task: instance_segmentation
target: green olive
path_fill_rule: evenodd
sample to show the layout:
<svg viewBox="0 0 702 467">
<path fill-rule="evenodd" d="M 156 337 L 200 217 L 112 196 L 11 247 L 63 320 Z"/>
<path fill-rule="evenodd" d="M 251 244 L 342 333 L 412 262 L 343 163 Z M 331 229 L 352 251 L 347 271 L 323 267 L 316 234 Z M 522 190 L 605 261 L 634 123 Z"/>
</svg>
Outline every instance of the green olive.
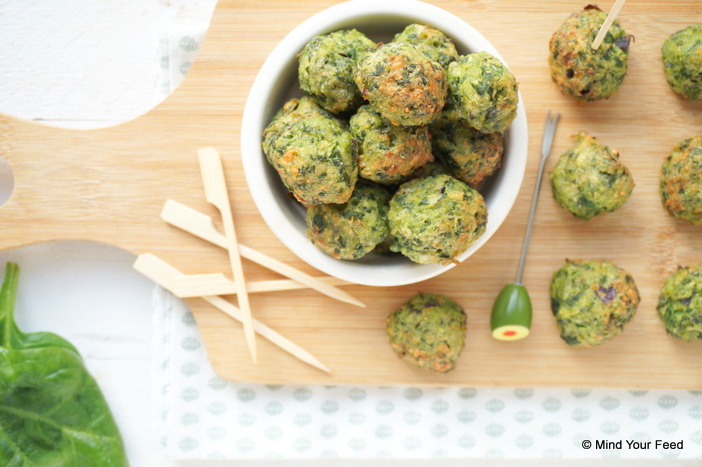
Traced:
<svg viewBox="0 0 702 467">
<path fill-rule="evenodd" d="M 532 318 L 532 307 L 529 295 L 525 287 L 520 284 L 509 284 L 503 288 L 494 303 L 491 315 L 491 321 L 492 337 L 498 340 L 509 341 L 523 339 L 529 335 Z"/>
</svg>

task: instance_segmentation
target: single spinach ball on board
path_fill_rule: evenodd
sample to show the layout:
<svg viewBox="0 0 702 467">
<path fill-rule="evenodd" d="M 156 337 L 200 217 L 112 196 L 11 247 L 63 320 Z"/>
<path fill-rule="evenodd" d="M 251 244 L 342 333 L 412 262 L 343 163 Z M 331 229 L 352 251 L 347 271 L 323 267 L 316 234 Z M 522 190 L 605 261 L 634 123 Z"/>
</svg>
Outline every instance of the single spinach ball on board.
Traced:
<svg viewBox="0 0 702 467">
<path fill-rule="evenodd" d="M 551 309 L 563 339 L 568 345 L 590 347 L 603 344 L 621 333 L 624 327 L 635 315 L 640 299 L 640 295 L 633 278 L 629 273 L 608 261 L 566 260 L 565 265 L 553 274 L 550 286 Z"/>
<path fill-rule="evenodd" d="M 484 51 L 462 56 L 450 64 L 447 72 L 450 91 L 459 113 L 468 123 L 472 127 L 483 133 L 495 133 L 507 129 L 516 116 L 519 98 L 517 82 L 513 74 L 499 59 Z"/>
<path fill-rule="evenodd" d="M 686 99 L 693 100 L 702 99 L 702 24 L 694 24 L 673 34 L 662 45 L 662 59 L 664 67 L 664 72 L 670 86 L 674 91 Z"/>
<path fill-rule="evenodd" d="M 660 194 L 665 208 L 671 215 L 695 225 L 702 225 L 702 135 L 679 141 L 673 148 L 662 164 L 660 184 Z"/>
<path fill-rule="evenodd" d="M 362 56 L 376 48 L 376 44 L 362 33 L 354 29 L 344 29 L 313 38 L 302 50 L 299 55 L 298 75 L 301 89 L 315 97 L 321 106 L 333 113 L 337 114 L 355 109 L 362 103 L 361 95 L 354 81 L 354 74 L 357 62 Z"/>
<path fill-rule="evenodd" d="M 677 271 L 666 279 L 660 292 L 657 310 L 665 326 L 668 335 L 688 342 L 698 339 L 702 339 L 702 264 L 691 267 L 679 267 Z"/>
<path fill-rule="evenodd" d="M 620 160 L 618 151 L 607 146 L 598 143 L 594 137 L 584 132 L 577 134 L 575 145 L 560 157 L 551 174 L 552 189 L 554 197 L 558 204 L 578 218 L 588 220 L 594 216 L 613 211 L 621 207 L 629 197 L 634 187 L 634 181 L 628 169 Z"/>
<path fill-rule="evenodd" d="M 271 142 L 267 157 L 272 166 L 276 169 L 285 185 L 299 202 L 305 206 L 333 203 L 345 203 L 353 192 L 358 176 L 358 167 L 353 154 L 353 144 L 351 135 L 342 122 L 336 119 L 323 116 L 312 116 L 284 127 Z"/>
<path fill-rule="evenodd" d="M 343 204 L 330 204 L 308 207 L 306 217 L 307 235 L 318 248 L 327 254 L 337 259 L 352 260 L 360 259 L 386 239 L 389 233 L 389 229 L 387 215 L 389 207 L 390 194 L 383 187 L 364 183 L 358 183 L 353 193 L 347 202 Z"/>
<path fill-rule="evenodd" d="M 467 327 L 467 317 L 461 306 L 451 299 L 443 295 L 430 293 L 418 293 L 387 318 L 386 331 L 392 349 L 404 360 L 421 368 L 437 373 L 445 373 L 454 369 L 464 347 Z"/>
<path fill-rule="evenodd" d="M 425 56 L 429 59 L 437 62 L 444 68 L 448 67 L 449 63 L 457 59 L 459 55 L 453 42 L 441 31 L 429 26 L 421 24 L 410 24 L 401 32 L 394 36 L 393 42 L 404 42 L 416 45 Z"/>
<path fill-rule="evenodd" d="M 595 6 L 589 5 L 584 10 L 570 15 L 553 35 L 549 43 L 549 62 L 552 80 L 564 94 L 586 101 L 594 101 L 610 97 L 621 85 L 627 72 L 627 66 L 630 38 L 617 20 L 613 22 L 598 49 L 593 51 L 591 45 L 608 15 Z"/>
<path fill-rule="evenodd" d="M 359 176 L 383 184 L 394 184 L 399 182 L 416 169 L 433 160 L 429 129 L 425 126 L 402 127 L 393 125 L 368 105 L 364 105 L 350 118 L 350 130 L 356 141 L 357 158 L 359 165 Z"/>
<path fill-rule="evenodd" d="M 430 177 L 412 180 L 401 185 L 390 201 L 389 222 L 393 240 L 391 251 L 400 252 L 414 262 L 423 264 L 432 263 L 449 264 L 485 232 L 487 220 L 487 210 L 485 202 L 481 194 L 464 183 L 448 175 L 436 175 Z"/>
<path fill-rule="evenodd" d="M 427 59 L 417 47 L 409 43 L 391 42 L 380 46 L 374 51 L 367 54 L 359 61 L 355 76 L 355 81 L 363 96 L 373 108 L 394 125 L 405 126 L 419 126 L 427 124 L 437 117 L 444 105 L 448 92 L 446 72 L 437 62 Z"/>
<path fill-rule="evenodd" d="M 315 116 L 321 116 L 330 118 L 334 118 L 334 115 L 322 108 L 313 97 L 306 96 L 299 98 L 294 98 L 287 101 L 275 114 L 268 125 L 264 130 L 262 137 L 262 146 L 264 154 L 268 155 L 271 150 L 271 144 L 280 134 L 285 128 L 304 119 Z"/>
<path fill-rule="evenodd" d="M 432 146 L 437 157 L 448 169 L 452 175 L 475 189 L 488 177 L 494 174 L 501 166 L 504 144 L 503 136 L 500 132 L 485 134 L 471 127 L 459 114 L 455 106 L 447 103 L 439 117 L 430 126 L 430 132 L 432 136 Z"/>
</svg>

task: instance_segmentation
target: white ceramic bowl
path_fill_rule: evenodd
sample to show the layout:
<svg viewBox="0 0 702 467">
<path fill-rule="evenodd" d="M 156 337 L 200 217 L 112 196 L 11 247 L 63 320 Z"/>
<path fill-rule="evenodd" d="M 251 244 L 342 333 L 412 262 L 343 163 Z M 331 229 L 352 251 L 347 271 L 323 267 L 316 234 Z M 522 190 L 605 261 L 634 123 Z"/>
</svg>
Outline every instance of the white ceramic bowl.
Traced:
<svg viewBox="0 0 702 467">
<path fill-rule="evenodd" d="M 332 258 L 316 248 L 306 236 L 305 211 L 288 193 L 275 170 L 268 164 L 261 148 L 261 135 L 275 113 L 290 98 L 302 95 L 297 78 L 297 53 L 315 36 L 346 28 L 356 28 L 376 42 L 386 42 L 408 25 L 414 23 L 430 25 L 442 31 L 453 40 L 461 55 L 485 50 L 505 62 L 494 47 L 477 31 L 458 17 L 438 7 L 415 0 L 352 0 L 326 9 L 311 17 L 292 30 L 276 47 L 264 63 L 254 82 L 245 106 L 241 132 L 241 149 L 245 175 L 256 206 L 267 224 L 278 238 L 294 253 L 309 264 L 325 273 L 354 283 L 373 286 L 395 286 L 415 283 L 435 276 L 450 269 L 456 265 L 417 264 L 401 256 L 385 256 L 370 254 L 357 261 L 345 261 Z M 485 233 L 457 258 L 461 263 L 486 243 L 502 224 L 512 207 L 521 185 L 526 165 L 528 141 L 526 113 L 521 96 L 517 116 L 505 134 L 505 150 L 502 168 L 481 191 L 485 198 L 488 211 L 488 220 Z"/>
</svg>

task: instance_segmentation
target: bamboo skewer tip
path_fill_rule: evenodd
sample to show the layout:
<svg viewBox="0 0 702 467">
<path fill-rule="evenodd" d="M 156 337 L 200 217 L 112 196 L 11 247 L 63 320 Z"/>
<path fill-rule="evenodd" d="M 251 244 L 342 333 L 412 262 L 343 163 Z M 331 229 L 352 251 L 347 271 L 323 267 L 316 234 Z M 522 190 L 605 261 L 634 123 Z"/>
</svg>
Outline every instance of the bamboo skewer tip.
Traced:
<svg viewBox="0 0 702 467">
<path fill-rule="evenodd" d="M 611 25 L 614 21 L 619 13 L 623 5 L 626 0 L 616 0 L 611 9 L 603 24 L 597 34 L 591 45 L 592 50 L 597 50 L 601 44 L 609 29 Z"/>
<path fill-rule="evenodd" d="M 233 277 L 236 284 L 237 297 L 243 317 L 244 330 L 250 352 L 254 362 L 257 362 L 254 327 L 253 321 L 238 244 L 221 158 L 218 152 L 213 148 L 205 148 L 198 151 L 201 173 L 207 201 L 215 206 L 220 212 L 222 218 Z"/>
</svg>

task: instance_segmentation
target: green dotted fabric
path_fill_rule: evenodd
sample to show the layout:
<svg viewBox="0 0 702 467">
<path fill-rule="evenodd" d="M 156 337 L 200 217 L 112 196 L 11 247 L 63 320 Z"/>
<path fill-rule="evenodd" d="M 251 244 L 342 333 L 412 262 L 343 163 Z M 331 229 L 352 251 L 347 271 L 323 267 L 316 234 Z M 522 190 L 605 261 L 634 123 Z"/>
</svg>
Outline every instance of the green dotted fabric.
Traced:
<svg viewBox="0 0 702 467">
<path fill-rule="evenodd" d="M 170 456 L 177 459 L 358 458 L 657 458 L 702 459 L 702 391 L 522 388 L 443 388 L 407 387 L 259 385 L 227 382 L 217 377 L 211 367 L 193 316 L 184 303 L 161 289 L 156 289 L 154 304 L 155 333 L 154 394 L 162 442 Z M 663 449 L 662 442 L 681 442 L 683 449 Z M 593 443 L 588 450 L 582 446 Z"/>
<path fill-rule="evenodd" d="M 205 30 L 190 31 L 190 27 L 184 27 L 189 32 L 180 32 L 176 26 L 169 34 L 164 34 L 159 40 L 159 51 L 156 66 L 157 70 L 156 91 L 157 100 L 162 100 L 170 95 L 180 84 L 190 70 L 198 54 L 205 34 Z"/>
</svg>

